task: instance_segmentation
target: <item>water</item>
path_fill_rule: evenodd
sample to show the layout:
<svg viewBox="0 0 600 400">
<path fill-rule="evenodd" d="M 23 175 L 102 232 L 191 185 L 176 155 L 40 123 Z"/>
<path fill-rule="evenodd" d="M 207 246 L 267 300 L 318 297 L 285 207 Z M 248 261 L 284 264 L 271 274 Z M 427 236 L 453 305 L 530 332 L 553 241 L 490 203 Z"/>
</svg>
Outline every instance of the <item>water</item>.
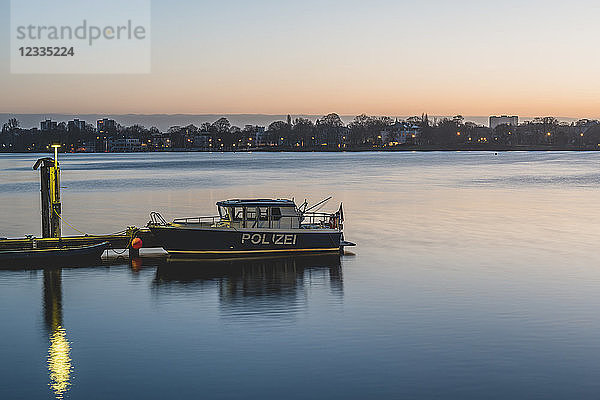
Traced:
<svg viewBox="0 0 600 400">
<path fill-rule="evenodd" d="M 132 269 L 125 260 L 106 262 L 98 268 L 45 271 L 0 271 L 0 355 L 0 398 L 158 398 L 176 397 L 231 398 L 359 398 L 596 398 L 600 392 L 600 313 L 600 253 L 599 249 L 600 153 L 464 153 L 212 154 L 64 155 L 62 165 L 64 218 L 75 227 L 89 233 L 117 232 L 127 225 L 145 225 L 150 211 L 160 211 L 168 218 L 214 213 L 216 200 L 240 197 L 293 197 L 300 203 L 307 197 L 312 203 L 330 195 L 345 205 L 347 239 L 358 243 L 352 254 L 337 258 L 291 258 L 211 265 L 179 265 L 151 259 Z M 0 236 L 11 237 L 40 233 L 38 173 L 31 170 L 36 155 L 0 155 Z M 64 226 L 64 234 L 76 233 Z"/>
</svg>

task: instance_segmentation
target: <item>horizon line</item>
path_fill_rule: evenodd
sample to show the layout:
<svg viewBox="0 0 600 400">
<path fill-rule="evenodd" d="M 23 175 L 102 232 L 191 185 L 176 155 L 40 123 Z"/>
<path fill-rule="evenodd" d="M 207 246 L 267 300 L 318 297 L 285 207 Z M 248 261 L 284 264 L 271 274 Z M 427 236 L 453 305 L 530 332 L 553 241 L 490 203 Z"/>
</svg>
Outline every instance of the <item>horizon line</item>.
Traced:
<svg viewBox="0 0 600 400">
<path fill-rule="evenodd" d="M 579 119 L 600 119 L 600 116 L 596 117 L 579 117 L 555 115 L 551 114 L 527 115 L 520 115 L 516 113 L 475 114 L 462 114 L 458 113 L 442 114 L 434 114 L 425 112 L 418 114 L 395 114 L 359 113 L 339 113 L 335 112 L 319 113 L 277 113 L 243 112 L 224 112 L 180 113 L 145 113 L 141 112 L 131 113 L 80 112 L 10 112 L 0 111 L 0 115 L 71 115 L 75 116 L 80 115 L 132 116 L 216 116 L 220 115 L 225 116 L 263 116 L 267 117 L 272 116 L 325 116 L 331 114 L 336 114 L 342 117 L 353 117 L 361 115 L 375 116 L 404 117 L 408 117 L 426 115 L 430 117 L 448 117 L 461 116 L 464 118 L 472 117 L 483 118 L 488 118 L 494 116 L 516 116 L 520 118 L 527 118 L 550 117 L 578 120 Z"/>
</svg>

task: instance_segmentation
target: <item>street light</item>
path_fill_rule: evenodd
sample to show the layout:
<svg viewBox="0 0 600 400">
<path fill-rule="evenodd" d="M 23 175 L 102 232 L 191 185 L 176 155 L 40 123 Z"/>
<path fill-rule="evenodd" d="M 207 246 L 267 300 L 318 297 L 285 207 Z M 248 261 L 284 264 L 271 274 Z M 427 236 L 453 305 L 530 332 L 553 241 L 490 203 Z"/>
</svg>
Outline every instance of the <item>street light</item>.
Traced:
<svg viewBox="0 0 600 400">
<path fill-rule="evenodd" d="M 59 144 L 52 144 L 51 147 L 54 148 L 54 156 L 55 166 L 59 165 L 58 164 L 58 149 L 62 146 Z"/>
</svg>

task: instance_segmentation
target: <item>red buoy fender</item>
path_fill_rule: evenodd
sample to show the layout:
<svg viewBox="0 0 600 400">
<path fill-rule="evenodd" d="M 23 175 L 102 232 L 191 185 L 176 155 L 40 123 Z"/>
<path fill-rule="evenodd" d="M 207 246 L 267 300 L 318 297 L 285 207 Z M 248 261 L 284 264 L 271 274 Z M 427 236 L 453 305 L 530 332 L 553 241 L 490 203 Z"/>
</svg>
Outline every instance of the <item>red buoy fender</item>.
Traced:
<svg viewBox="0 0 600 400">
<path fill-rule="evenodd" d="M 133 249 L 138 250 L 142 248 L 143 247 L 143 243 L 141 239 L 139 238 L 134 238 L 132 241 L 131 246 Z"/>
</svg>

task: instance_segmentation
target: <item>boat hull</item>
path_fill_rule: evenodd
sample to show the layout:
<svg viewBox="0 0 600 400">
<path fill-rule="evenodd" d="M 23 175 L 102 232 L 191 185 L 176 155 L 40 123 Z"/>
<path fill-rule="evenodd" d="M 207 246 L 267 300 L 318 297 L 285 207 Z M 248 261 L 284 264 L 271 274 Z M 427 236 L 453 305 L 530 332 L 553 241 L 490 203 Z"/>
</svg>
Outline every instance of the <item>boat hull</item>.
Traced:
<svg viewBox="0 0 600 400">
<path fill-rule="evenodd" d="M 177 256 L 216 257 L 229 256 L 233 257 L 240 256 L 272 254 L 339 252 L 342 238 L 342 232 L 335 230 L 304 230 L 300 229 L 287 231 L 265 230 L 256 231 L 248 230 L 222 229 L 194 228 L 175 226 L 156 226 L 149 228 L 169 254 Z"/>
<path fill-rule="evenodd" d="M 95 260 L 99 260 L 103 252 L 110 248 L 110 244 L 107 241 L 99 244 L 87 246 L 62 248 L 44 249 L 14 250 L 0 251 L 0 268 L 5 268 L 15 266 L 22 266 L 36 263 L 44 265 L 54 265 L 62 263 L 74 263 Z"/>
</svg>

